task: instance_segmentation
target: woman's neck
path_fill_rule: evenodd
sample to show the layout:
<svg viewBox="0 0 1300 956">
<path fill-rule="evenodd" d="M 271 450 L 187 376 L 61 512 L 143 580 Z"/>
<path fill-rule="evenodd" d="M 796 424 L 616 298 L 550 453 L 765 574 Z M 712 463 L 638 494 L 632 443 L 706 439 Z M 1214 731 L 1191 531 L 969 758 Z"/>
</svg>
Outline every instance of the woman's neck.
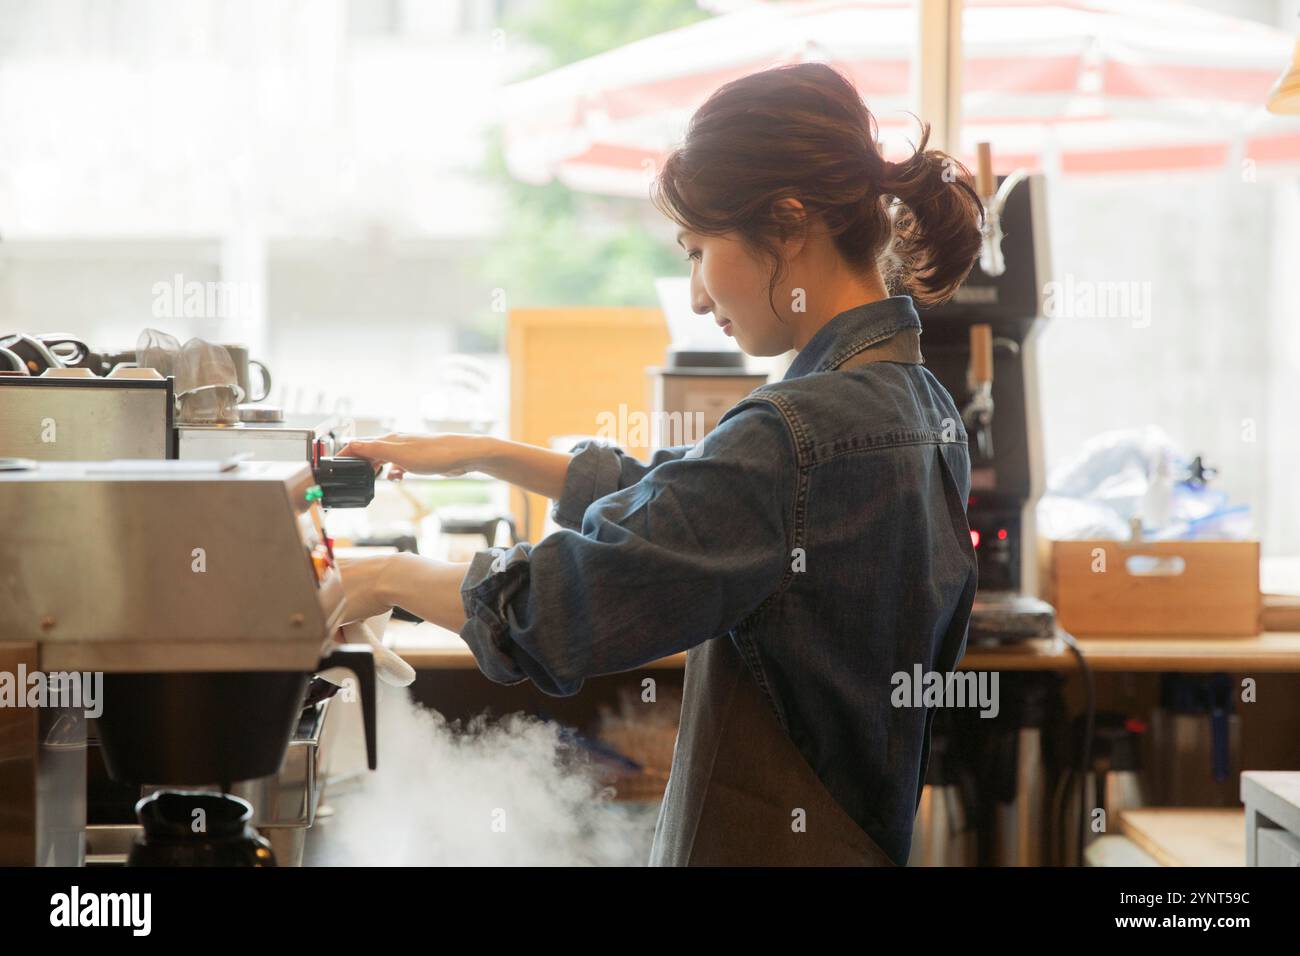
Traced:
<svg viewBox="0 0 1300 956">
<path fill-rule="evenodd" d="M 825 294 L 816 296 L 810 293 L 807 297 L 807 311 L 798 314 L 794 338 L 794 347 L 796 351 L 802 350 L 815 334 L 834 317 L 850 309 L 887 298 L 889 294 L 878 269 L 874 269 L 866 276 L 849 274 L 838 277 L 839 281 L 828 282 L 822 286 Z"/>
</svg>

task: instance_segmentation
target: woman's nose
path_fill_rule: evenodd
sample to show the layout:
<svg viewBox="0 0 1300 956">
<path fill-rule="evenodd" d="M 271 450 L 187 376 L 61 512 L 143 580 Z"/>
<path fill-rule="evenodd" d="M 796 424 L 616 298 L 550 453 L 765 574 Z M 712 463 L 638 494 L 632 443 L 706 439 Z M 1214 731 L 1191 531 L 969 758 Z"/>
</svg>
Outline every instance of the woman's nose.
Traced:
<svg viewBox="0 0 1300 956">
<path fill-rule="evenodd" d="M 703 315 L 708 314 L 714 311 L 714 303 L 705 290 L 702 283 L 693 271 L 691 282 L 691 301 L 693 310 L 696 314 Z"/>
</svg>

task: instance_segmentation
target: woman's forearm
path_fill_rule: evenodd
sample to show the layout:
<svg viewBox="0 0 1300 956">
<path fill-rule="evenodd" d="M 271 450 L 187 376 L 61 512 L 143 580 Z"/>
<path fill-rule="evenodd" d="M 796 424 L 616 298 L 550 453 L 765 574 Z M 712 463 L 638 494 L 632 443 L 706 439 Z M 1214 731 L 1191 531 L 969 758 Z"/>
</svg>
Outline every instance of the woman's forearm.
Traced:
<svg viewBox="0 0 1300 956">
<path fill-rule="evenodd" d="M 569 464 L 573 456 L 566 452 L 561 452 L 521 443 L 493 438 L 482 438 L 474 453 L 474 468 L 508 483 L 552 499 L 560 498 Z"/>
<path fill-rule="evenodd" d="M 439 561 L 408 553 L 399 553 L 388 559 L 378 581 L 379 597 L 384 605 L 400 607 L 431 623 L 459 632 L 466 619 L 461 598 L 460 589 L 469 565 Z"/>
</svg>

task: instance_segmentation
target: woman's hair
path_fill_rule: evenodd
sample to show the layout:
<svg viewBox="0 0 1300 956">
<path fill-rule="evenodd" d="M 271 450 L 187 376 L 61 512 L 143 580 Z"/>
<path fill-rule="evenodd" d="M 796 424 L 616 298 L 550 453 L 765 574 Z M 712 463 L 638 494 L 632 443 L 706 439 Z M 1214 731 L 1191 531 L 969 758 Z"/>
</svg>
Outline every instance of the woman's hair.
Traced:
<svg viewBox="0 0 1300 956">
<path fill-rule="evenodd" d="M 788 210 L 776 203 L 787 198 L 799 199 L 810 218 L 820 217 L 843 258 L 854 268 L 882 265 L 886 282 L 926 306 L 946 301 L 966 278 L 979 251 L 983 210 L 967 168 L 943 152 L 926 149 L 930 130 L 923 122 L 920 142 L 911 156 L 900 163 L 886 162 L 878 147 L 876 122 L 849 79 L 826 64 L 806 63 L 763 70 L 723 85 L 693 114 L 684 143 L 671 153 L 652 186 L 652 201 L 667 217 L 696 234 L 714 236 L 735 232 L 773 263 L 768 303 L 784 269 L 775 244 L 793 224 Z"/>
</svg>

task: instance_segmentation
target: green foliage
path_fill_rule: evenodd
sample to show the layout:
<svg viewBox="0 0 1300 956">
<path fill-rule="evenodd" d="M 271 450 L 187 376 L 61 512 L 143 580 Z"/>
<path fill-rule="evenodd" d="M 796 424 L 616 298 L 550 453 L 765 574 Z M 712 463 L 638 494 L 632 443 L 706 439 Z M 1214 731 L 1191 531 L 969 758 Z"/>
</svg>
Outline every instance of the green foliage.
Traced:
<svg viewBox="0 0 1300 956">
<path fill-rule="evenodd" d="M 657 276 L 683 273 L 687 266 L 671 238 L 671 230 L 646 199 L 589 196 L 575 193 L 556 181 L 540 186 L 514 181 L 506 171 L 498 133 L 492 141 L 483 174 L 505 191 L 507 213 L 502 236 L 485 258 L 485 276 L 492 286 L 505 289 L 509 306 L 578 305 L 642 305 L 655 303 L 652 280 Z M 521 37 L 545 51 L 548 70 L 708 17 L 692 0 L 549 0 L 502 24 L 508 33 Z"/>
<path fill-rule="evenodd" d="M 513 17 L 507 17 L 502 24 L 508 34 L 521 34 L 531 43 L 547 52 L 551 61 L 541 69 L 551 69 L 607 51 L 637 40 L 691 24 L 709 17 L 693 0 L 545 0 Z"/>
</svg>

